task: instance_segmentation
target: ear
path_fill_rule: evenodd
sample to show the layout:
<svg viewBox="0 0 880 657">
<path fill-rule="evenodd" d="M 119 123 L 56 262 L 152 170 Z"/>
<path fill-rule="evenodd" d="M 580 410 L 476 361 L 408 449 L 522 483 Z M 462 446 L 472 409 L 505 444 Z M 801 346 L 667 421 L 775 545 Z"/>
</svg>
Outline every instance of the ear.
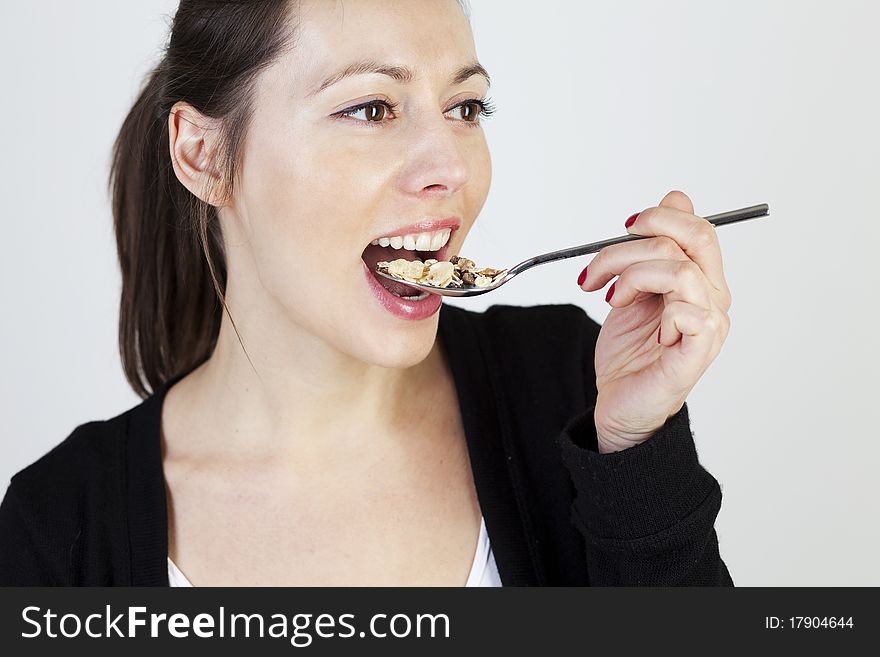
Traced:
<svg viewBox="0 0 880 657">
<path fill-rule="evenodd" d="M 171 109 L 168 118 L 169 145 L 172 164 L 176 177 L 193 194 L 210 205 L 219 206 L 221 202 L 221 177 L 215 166 L 219 141 L 219 123 L 205 116 L 188 103 L 179 100 Z"/>
</svg>

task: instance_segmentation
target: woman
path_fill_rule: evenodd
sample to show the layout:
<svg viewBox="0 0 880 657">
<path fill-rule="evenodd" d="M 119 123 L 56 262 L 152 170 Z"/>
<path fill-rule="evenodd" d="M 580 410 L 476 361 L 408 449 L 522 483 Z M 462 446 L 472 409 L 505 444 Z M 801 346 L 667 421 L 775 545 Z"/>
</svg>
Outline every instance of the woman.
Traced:
<svg viewBox="0 0 880 657">
<path fill-rule="evenodd" d="M 729 298 L 715 233 L 682 192 L 674 192 L 626 222 L 628 231 L 650 238 L 605 248 L 577 281 L 584 291 L 598 290 L 616 276 L 607 298 L 612 309 L 602 328 L 574 305 L 494 306 L 482 314 L 442 304 L 439 295 L 422 297 L 372 274 L 376 261 L 457 255 L 488 194 L 492 167 L 479 116 L 490 114 L 488 74 L 478 62 L 466 11 L 456 0 L 214 2 L 182 0 L 166 52 L 125 121 L 117 140 L 111 182 L 122 281 L 120 343 L 125 373 L 144 402 L 112 419 L 84 424 L 48 454 L 13 477 L 0 511 L 0 579 L 7 584 L 140 585 L 732 585 L 712 528 L 722 500 L 718 483 L 697 461 L 684 400 L 727 337 Z"/>
</svg>

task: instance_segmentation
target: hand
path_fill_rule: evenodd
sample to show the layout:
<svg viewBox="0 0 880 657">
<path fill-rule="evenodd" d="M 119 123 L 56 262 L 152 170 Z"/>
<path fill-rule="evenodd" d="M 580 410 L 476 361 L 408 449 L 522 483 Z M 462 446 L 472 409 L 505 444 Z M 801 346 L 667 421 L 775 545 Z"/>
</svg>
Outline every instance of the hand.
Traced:
<svg viewBox="0 0 880 657">
<path fill-rule="evenodd" d="M 595 256 L 578 281 L 584 291 L 599 290 L 617 274 L 606 298 L 612 307 L 600 331 L 594 354 L 598 394 L 594 414 L 599 453 L 617 452 L 645 441 L 681 409 L 691 389 L 716 357 L 728 333 L 731 295 L 723 274 L 721 251 L 714 226 L 695 214 L 690 198 L 680 191 L 670 191 L 657 206 L 644 210 L 627 229 L 629 233 L 651 237 L 606 247 Z"/>
</svg>

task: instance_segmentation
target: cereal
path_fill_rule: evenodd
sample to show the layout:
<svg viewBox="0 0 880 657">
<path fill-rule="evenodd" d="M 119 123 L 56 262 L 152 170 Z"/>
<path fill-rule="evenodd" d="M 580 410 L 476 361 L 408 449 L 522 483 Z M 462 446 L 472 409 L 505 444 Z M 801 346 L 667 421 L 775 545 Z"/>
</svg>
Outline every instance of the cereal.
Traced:
<svg viewBox="0 0 880 657">
<path fill-rule="evenodd" d="M 452 282 L 454 269 L 454 265 L 451 262 L 445 261 L 443 262 L 437 262 L 427 266 L 423 280 L 420 280 L 419 282 L 430 285 L 442 287 L 446 287 Z"/>
<path fill-rule="evenodd" d="M 381 261 L 377 263 L 377 269 L 394 277 L 404 281 L 437 287 L 458 289 L 476 287 L 488 287 L 502 278 L 508 270 L 489 268 L 478 269 L 474 261 L 458 256 L 453 256 L 447 261 L 438 261 L 434 259 L 429 259 L 423 262 L 417 259 L 410 261 L 403 259 L 397 259 L 393 261 Z"/>
<path fill-rule="evenodd" d="M 404 259 L 398 259 L 388 264 L 388 273 L 396 277 L 413 281 L 417 281 L 423 276 L 425 265 L 420 261 L 408 261 Z"/>
</svg>

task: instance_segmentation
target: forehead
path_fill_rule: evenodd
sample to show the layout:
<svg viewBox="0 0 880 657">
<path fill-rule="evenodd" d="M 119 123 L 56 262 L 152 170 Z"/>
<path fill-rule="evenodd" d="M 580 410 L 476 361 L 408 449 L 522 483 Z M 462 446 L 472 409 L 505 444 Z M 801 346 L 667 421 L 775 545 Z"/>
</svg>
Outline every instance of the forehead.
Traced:
<svg viewBox="0 0 880 657">
<path fill-rule="evenodd" d="M 297 22 L 297 34 L 286 62 L 296 73 L 298 91 L 305 96 L 328 77 L 354 61 L 372 60 L 394 66 L 405 66 L 413 69 L 416 79 L 435 76 L 444 82 L 453 70 L 476 58 L 472 32 L 468 21 L 456 0 L 303 0 Z"/>
</svg>

